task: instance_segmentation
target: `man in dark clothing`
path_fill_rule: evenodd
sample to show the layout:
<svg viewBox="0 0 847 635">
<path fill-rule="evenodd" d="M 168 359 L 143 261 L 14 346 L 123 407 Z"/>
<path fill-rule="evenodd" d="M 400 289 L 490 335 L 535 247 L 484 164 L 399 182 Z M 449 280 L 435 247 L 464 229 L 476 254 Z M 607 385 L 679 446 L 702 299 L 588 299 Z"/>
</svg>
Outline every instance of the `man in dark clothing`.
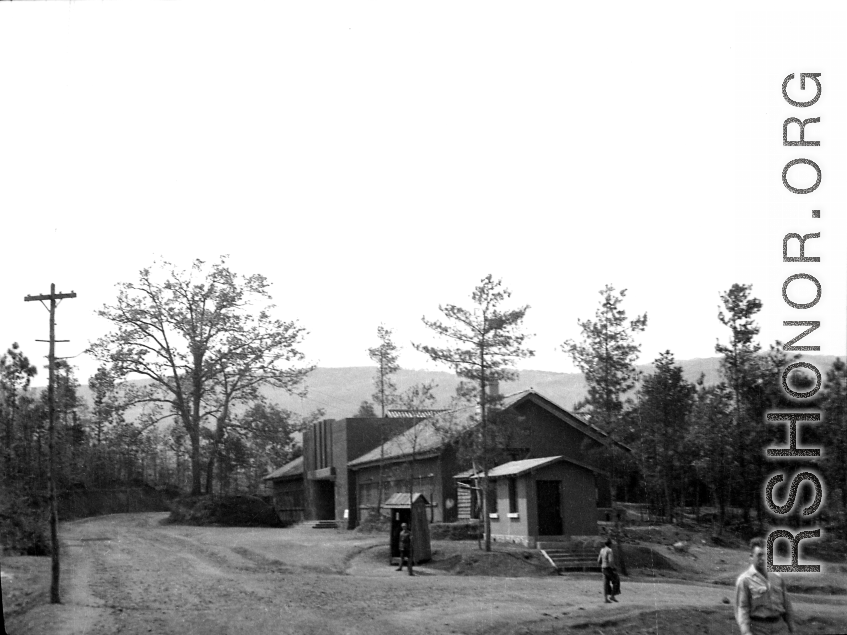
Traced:
<svg viewBox="0 0 847 635">
<path fill-rule="evenodd" d="M 406 523 L 402 523 L 399 535 L 400 557 L 400 563 L 397 571 L 402 571 L 403 567 L 404 559 L 407 561 L 410 571 L 412 565 L 410 556 L 411 538 L 411 534 Z"/>
<path fill-rule="evenodd" d="M 611 547 L 612 543 L 611 539 L 607 539 L 604 546 L 601 550 L 598 559 L 604 578 L 604 600 L 606 603 L 613 602 L 617 602 L 614 596 L 620 594 L 620 582 L 614 564 L 614 555 Z"/>
</svg>

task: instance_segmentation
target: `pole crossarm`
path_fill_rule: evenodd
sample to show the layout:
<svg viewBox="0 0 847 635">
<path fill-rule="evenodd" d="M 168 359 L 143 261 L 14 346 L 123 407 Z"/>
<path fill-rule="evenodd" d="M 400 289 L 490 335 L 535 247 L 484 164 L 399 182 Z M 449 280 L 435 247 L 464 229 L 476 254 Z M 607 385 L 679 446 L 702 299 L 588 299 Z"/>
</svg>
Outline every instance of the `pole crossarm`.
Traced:
<svg viewBox="0 0 847 635">
<path fill-rule="evenodd" d="M 57 293 L 37 295 L 29 295 L 25 296 L 24 301 L 26 302 L 33 301 L 58 300 L 68 298 L 76 298 L 77 294 L 73 291 L 69 293 Z"/>
</svg>

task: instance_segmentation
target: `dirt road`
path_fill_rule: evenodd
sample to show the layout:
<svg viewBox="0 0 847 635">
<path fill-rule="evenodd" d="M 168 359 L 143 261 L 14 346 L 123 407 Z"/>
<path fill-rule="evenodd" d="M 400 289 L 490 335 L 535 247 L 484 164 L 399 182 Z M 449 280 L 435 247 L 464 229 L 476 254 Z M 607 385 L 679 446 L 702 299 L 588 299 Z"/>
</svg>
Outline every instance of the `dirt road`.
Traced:
<svg viewBox="0 0 847 635">
<path fill-rule="evenodd" d="M 454 576 L 421 566 L 414 578 L 389 568 L 383 539 L 330 530 L 203 528 L 159 524 L 165 514 L 128 514 L 95 518 L 63 524 L 63 605 L 41 604 L 6 621 L 9 635 L 112 634 L 259 635 L 266 633 L 306 635 L 361 634 L 390 635 L 512 633 L 564 633 L 576 628 L 585 633 L 734 633 L 731 609 L 723 600 L 731 597 L 731 587 L 626 579 L 620 605 L 604 605 L 598 576 L 586 574 L 533 578 L 502 578 Z M 797 597 L 804 633 L 847 632 L 845 598 Z M 8 577 L 3 580 L 5 598 Z"/>
</svg>

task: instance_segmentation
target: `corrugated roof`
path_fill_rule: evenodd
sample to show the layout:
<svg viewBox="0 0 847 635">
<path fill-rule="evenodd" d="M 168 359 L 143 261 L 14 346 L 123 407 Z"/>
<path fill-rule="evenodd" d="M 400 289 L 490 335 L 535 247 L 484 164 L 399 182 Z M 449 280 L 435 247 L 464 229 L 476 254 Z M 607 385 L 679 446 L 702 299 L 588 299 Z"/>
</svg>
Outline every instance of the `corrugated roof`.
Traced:
<svg viewBox="0 0 847 635">
<path fill-rule="evenodd" d="M 605 470 L 600 469 L 587 463 L 569 457 L 561 456 L 536 458 L 514 461 L 489 469 L 489 478 L 495 478 L 499 476 L 518 475 L 561 460 L 599 473 L 606 474 Z M 456 474 L 453 478 L 459 480 L 464 480 L 482 477 L 482 472 L 471 469 Z"/>
<path fill-rule="evenodd" d="M 288 463 L 267 475 L 261 480 L 273 480 L 300 475 L 304 474 L 303 457 L 301 456 Z"/>
<path fill-rule="evenodd" d="M 472 417 L 475 412 L 475 406 L 469 406 L 454 410 L 443 410 L 419 422 L 407 430 L 390 439 L 384 444 L 347 463 L 350 468 L 382 460 L 394 460 L 412 455 L 413 450 L 418 458 L 440 451 L 446 442 L 445 436 L 449 430 L 454 432 L 472 424 Z"/>
<path fill-rule="evenodd" d="M 437 428 L 437 424 L 430 418 L 416 424 L 404 432 L 390 439 L 384 444 L 349 462 L 348 466 L 352 467 L 383 459 L 394 459 L 411 455 L 413 450 L 418 457 L 425 455 L 441 448 L 445 442 L 443 435 Z"/>
<path fill-rule="evenodd" d="M 388 409 L 385 415 L 389 418 L 425 418 L 447 411 L 443 409 Z"/>
<path fill-rule="evenodd" d="M 514 461 L 492 468 L 489 472 L 489 478 L 495 478 L 505 476 L 517 476 L 545 466 L 553 464 L 563 460 L 569 460 L 562 456 L 552 456 L 539 458 Z"/>
</svg>

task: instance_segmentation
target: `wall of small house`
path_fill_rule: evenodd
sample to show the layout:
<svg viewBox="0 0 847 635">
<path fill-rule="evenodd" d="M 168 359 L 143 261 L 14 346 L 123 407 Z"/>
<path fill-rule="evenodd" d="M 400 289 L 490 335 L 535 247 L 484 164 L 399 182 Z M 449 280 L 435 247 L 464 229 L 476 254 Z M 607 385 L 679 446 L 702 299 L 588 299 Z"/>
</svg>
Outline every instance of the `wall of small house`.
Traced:
<svg viewBox="0 0 847 635">
<path fill-rule="evenodd" d="M 490 514 L 492 540 L 499 542 L 510 542 L 522 544 L 528 546 L 534 546 L 529 529 L 530 509 L 530 503 L 534 500 L 529 491 L 529 483 L 534 483 L 529 475 L 516 477 L 517 509 L 515 513 L 510 512 L 509 497 L 509 477 L 496 478 L 497 506 L 497 512 Z"/>
<path fill-rule="evenodd" d="M 560 499 L 561 503 L 563 535 L 568 536 L 594 535 L 598 534 L 596 491 L 594 473 L 587 469 L 565 462 L 561 462 L 535 470 L 533 474 L 534 480 L 557 480 L 561 482 Z M 537 511 L 533 508 L 530 525 L 533 533 L 537 532 Z M 532 489 L 534 493 L 536 487 L 533 481 Z"/>
<path fill-rule="evenodd" d="M 429 522 L 443 522 L 445 509 L 443 479 L 440 472 L 441 466 L 440 457 L 436 456 L 416 460 L 414 466 L 414 492 L 423 494 L 431 504 L 428 514 Z M 355 469 L 357 517 L 359 523 L 376 509 L 379 489 L 379 464 Z M 409 463 L 405 462 L 385 463 L 383 475 L 383 492 L 382 501 L 384 502 L 394 493 L 409 493 Z"/>
<path fill-rule="evenodd" d="M 567 535 L 573 536 L 598 535 L 597 512 L 596 481 L 592 472 L 579 466 L 564 464 L 567 474 L 563 481 L 564 521 L 564 530 Z"/>
</svg>

